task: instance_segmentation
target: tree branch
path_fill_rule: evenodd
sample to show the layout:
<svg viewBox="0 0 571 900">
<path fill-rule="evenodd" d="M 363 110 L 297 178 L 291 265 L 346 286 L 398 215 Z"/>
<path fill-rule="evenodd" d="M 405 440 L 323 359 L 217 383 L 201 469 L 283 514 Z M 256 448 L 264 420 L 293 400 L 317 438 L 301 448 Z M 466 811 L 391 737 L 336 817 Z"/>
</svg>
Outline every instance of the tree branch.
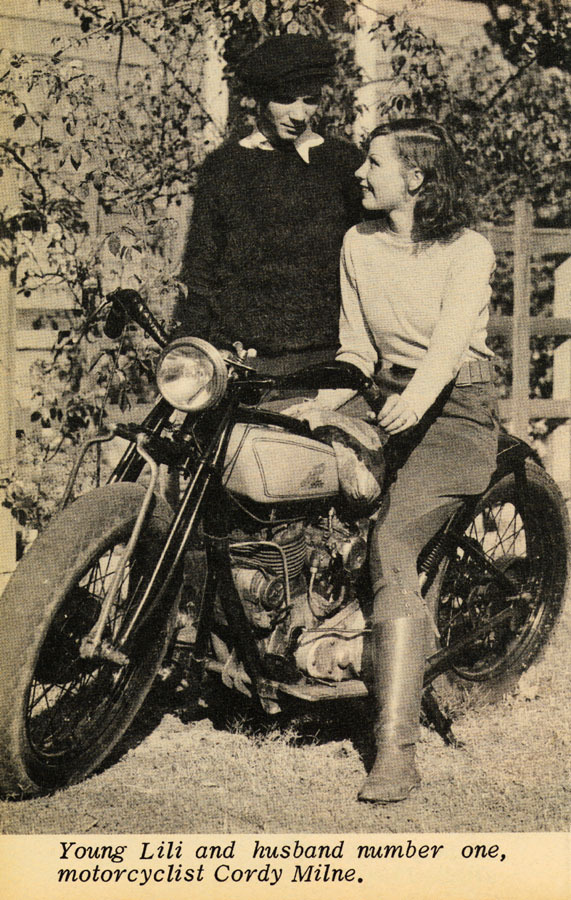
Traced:
<svg viewBox="0 0 571 900">
<path fill-rule="evenodd" d="M 0 146 L 5 152 L 12 156 L 16 163 L 22 167 L 32 178 L 40 191 L 42 198 L 42 203 L 45 207 L 47 203 L 47 192 L 38 174 L 31 169 L 29 165 L 25 162 L 15 149 L 6 143 L 2 143 Z"/>
<path fill-rule="evenodd" d="M 510 75 L 504 83 L 500 87 L 493 96 L 485 108 L 484 112 L 488 112 L 491 108 L 506 92 L 513 83 L 533 64 L 537 61 L 537 56 L 533 56 L 523 65 Z"/>
<path fill-rule="evenodd" d="M 119 34 L 119 43 L 116 63 L 115 72 L 115 77 L 117 84 L 119 81 L 119 77 L 122 60 L 123 56 L 124 42 L 124 33 L 121 27 Z M 126 17 L 126 13 L 125 4 L 124 0 L 120 0 L 120 4 L 122 16 L 124 20 Z"/>
<path fill-rule="evenodd" d="M 117 34 L 120 40 L 118 60 L 116 66 L 116 79 L 121 61 L 124 33 L 125 28 L 144 21 L 150 21 L 164 15 L 166 10 L 149 10 L 138 15 L 130 16 L 125 15 L 124 2 L 121 2 L 122 17 L 113 21 L 105 20 L 100 26 L 81 37 L 68 42 L 67 48 L 60 48 L 59 54 L 74 46 L 87 42 L 100 34 Z M 133 34 L 159 61 L 173 77 L 175 82 L 185 93 L 190 95 L 200 110 L 203 116 L 216 127 L 222 138 L 223 134 L 218 127 L 200 100 L 198 93 L 191 91 L 185 81 L 179 77 L 174 67 L 166 60 L 161 59 L 151 41 L 145 38 L 138 28 Z M 196 0 L 181 0 L 168 8 L 168 13 L 179 12 L 192 12 L 196 7 Z M 75 8 L 83 10 L 101 21 L 103 17 L 99 11 L 92 9 L 87 4 L 75 3 Z"/>
</svg>

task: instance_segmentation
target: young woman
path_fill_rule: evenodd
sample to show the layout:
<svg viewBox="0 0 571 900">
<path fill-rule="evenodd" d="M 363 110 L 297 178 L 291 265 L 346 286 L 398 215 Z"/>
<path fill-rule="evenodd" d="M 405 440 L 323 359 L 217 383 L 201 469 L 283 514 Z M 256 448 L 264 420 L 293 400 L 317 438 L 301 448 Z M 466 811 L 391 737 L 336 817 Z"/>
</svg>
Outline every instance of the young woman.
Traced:
<svg viewBox="0 0 571 900">
<path fill-rule="evenodd" d="M 427 612 L 419 591 L 417 560 L 419 552 L 467 495 L 483 492 L 494 470 L 497 444 L 497 420 L 486 331 L 494 255 L 488 240 L 470 228 L 472 214 L 461 161 L 447 132 L 434 122 L 421 118 L 388 122 L 376 128 L 369 137 L 367 159 L 356 173 L 361 185 L 363 206 L 373 217 L 350 229 L 344 240 L 341 263 L 342 303 L 338 359 L 353 363 L 375 378 L 387 397 L 377 417 L 379 425 L 391 436 L 386 451 L 393 475 L 386 506 L 374 529 L 370 562 L 374 604 L 372 638 L 374 673 L 376 760 L 358 796 L 367 801 L 395 801 L 405 798 L 420 781 L 415 756 L 427 638 Z M 316 403 L 337 407 L 349 398 L 346 391 L 321 391 Z"/>
</svg>

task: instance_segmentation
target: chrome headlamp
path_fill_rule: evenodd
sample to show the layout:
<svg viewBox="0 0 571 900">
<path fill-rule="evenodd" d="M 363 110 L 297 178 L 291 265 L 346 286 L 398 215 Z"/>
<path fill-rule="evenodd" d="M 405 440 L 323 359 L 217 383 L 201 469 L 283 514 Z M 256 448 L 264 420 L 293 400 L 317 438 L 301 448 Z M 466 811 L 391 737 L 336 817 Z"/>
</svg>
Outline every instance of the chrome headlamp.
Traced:
<svg viewBox="0 0 571 900">
<path fill-rule="evenodd" d="M 186 337 L 175 340 L 163 350 L 159 359 L 156 374 L 157 385 L 161 394 L 174 408 L 186 412 L 197 412 L 217 404 L 225 393 L 228 377 L 227 369 L 222 356 L 217 349 L 207 342 L 198 338 Z"/>
</svg>

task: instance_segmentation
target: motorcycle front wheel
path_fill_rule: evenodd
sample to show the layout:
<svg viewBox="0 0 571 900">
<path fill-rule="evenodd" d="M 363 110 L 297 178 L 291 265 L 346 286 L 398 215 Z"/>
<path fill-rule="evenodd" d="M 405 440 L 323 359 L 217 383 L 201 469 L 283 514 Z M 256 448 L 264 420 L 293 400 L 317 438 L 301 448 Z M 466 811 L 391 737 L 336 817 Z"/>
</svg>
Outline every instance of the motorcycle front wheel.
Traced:
<svg viewBox="0 0 571 900">
<path fill-rule="evenodd" d="M 436 607 L 436 622 L 441 638 L 441 645 L 447 648 L 462 647 L 452 667 L 455 674 L 468 681 L 487 682 L 523 672 L 536 657 L 548 640 L 569 592 L 571 577 L 571 536 L 568 513 L 560 491 L 547 473 L 535 462 L 527 460 L 520 474 L 510 473 L 492 485 L 480 500 L 463 534 L 455 537 L 455 548 L 445 561 L 438 579 L 439 589 Z"/>
<path fill-rule="evenodd" d="M 47 791 L 78 781 L 96 768 L 112 750 L 132 721 L 150 689 L 172 635 L 177 603 L 170 600 L 153 609 L 141 622 L 127 642 L 123 659 L 112 653 L 84 658 L 79 648 L 97 620 L 123 550 L 129 538 L 144 496 L 144 489 L 132 483 L 105 486 L 81 498 L 55 517 L 23 557 L 0 602 L 2 625 L 0 636 L 0 789 L 4 796 L 16 797 Z M 132 557 L 125 570 L 102 636 L 110 648 L 149 580 L 172 514 L 166 504 L 156 497 Z"/>
</svg>

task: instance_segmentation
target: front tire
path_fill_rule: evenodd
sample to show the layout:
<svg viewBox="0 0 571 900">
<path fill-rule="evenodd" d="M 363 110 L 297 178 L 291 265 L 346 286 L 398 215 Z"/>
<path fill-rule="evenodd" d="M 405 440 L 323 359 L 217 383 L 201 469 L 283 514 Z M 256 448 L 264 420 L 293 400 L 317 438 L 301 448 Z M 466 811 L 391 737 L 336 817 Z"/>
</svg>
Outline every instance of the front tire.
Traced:
<svg viewBox="0 0 571 900">
<path fill-rule="evenodd" d="M 169 599 L 153 611 L 135 631 L 126 648 L 127 663 L 107 658 L 83 658 L 80 653 L 80 644 L 96 622 L 120 553 L 129 538 L 144 497 L 144 489 L 134 484 L 109 485 L 82 497 L 55 518 L 27 552 L 0 600 L 2 627 L 0 635 L 0 790 L 7 796 L 21 796 L 49 790 L 80 780 L 100 764 L 127 729 L 148 693 L 172 635 L 177 603 Z M 155 499 L 111 610 L 104 637 L 111 643 L 147 583 L 172 516 L 165 502 Z"/>
<path fill-rule="evenodd" d="M 541 467 L 531 460 L 526 460 L 524 468 L 503 477 L 489 488 L 480 500 L 452 555 L 446 561 L 440 574 L 436 618 L 442 646 L 449 648 L 469 638 L 471 633 L 494 618 L 497 625 L 467 646 L 451 668 L 460 678 L 475 682 L 490 682 L 523 672 L 537 656 L 548 640 L 569 593 L 571 580 L 571 532 L 565 503 L 555 483 Z M 494 563 L 495 571 L 507 576 L 512 585 L 509 589 L 485 562 Z"/>
</svg>

